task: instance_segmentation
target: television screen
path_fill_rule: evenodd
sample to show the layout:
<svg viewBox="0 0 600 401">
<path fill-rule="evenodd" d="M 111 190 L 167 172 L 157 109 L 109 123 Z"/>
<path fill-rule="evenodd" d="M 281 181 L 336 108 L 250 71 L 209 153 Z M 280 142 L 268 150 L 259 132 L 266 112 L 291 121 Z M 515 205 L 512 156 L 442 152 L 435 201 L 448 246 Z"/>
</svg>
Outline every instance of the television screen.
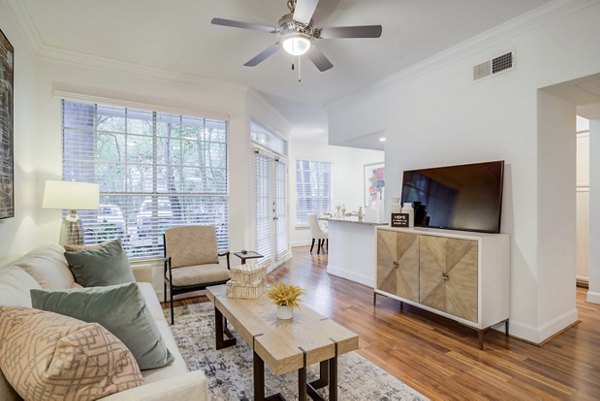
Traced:
<svg viewBox="0 0 600 401">
<path fill-rule="evenodd" d="M 412 203 L 415 211 L 415 226 L 493 233 L 500 233 L 500 226 L 503 186 L 503 175 L 504 161 L 489 162 L 409 171 L 403 173 L 402 203 Z"/>
</svg>

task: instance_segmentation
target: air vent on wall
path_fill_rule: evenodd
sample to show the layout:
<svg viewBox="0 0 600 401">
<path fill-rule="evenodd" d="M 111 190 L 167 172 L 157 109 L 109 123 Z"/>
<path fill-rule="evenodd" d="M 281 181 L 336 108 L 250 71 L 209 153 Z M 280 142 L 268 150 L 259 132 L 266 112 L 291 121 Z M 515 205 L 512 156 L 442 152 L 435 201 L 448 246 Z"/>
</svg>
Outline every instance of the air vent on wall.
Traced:
<svg viewBox="0 0 600 401">
<path fill-rule="evenodd" d="M 478 80 L 488 76 L 496 74 L 500 72 L 508 70 L 513 68 L 513 52 L 507 53 L 486 61 L 473 67 L 473 80 Z"/>
</svg>

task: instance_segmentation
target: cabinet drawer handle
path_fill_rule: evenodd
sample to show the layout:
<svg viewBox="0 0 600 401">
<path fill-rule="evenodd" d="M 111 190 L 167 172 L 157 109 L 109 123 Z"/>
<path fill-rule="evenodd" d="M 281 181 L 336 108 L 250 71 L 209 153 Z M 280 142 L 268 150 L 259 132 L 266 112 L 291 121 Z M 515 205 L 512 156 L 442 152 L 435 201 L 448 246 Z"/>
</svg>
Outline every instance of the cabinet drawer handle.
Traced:
<svg viewBox="0 0 600 401">
<path fill-rule="evenodd" d="M 444 273 L 442 273 L 442 279 L 445 281 L 449 280 L 449 278 L 448 274 Z"/>
<path fill-rule="evenodd" d="M 397 261 L 393 261 L 393 265 L 396 267 L 400 265 L 399 264 Z"/>
</svg>

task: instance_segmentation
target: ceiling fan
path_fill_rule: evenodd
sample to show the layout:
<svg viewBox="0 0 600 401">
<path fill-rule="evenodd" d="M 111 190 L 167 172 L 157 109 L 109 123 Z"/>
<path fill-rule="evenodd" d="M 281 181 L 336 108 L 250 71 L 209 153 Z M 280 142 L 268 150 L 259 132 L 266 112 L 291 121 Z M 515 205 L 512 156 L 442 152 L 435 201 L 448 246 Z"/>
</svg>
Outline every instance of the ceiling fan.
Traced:
<svg viewBox="0 0 600 401">
<path fill-rule="evenodd" d="M 305 54 L 321 72 L 329 70 L 333 65 L 318 48 L 315 42 L 320 39 L 355 38 L 380 38 L 382 31 L 382 25 L 349 26 L 322 28 L 318 28 L 313 25 L 312 17 L 320 0 L 290 0 L 286 3 L 291 13 L 285 15 L 280 18 L 276 27 L 267 26 L 220 18 L 211 19 L 212 24 L 239 28 L 265 32 L 279 35 L 279 40 L 275 43 L 244 64 L 244 66 L 254 67 L 275 53 L 282 47 L 289 55 L 298 56 Z"/>
</svg>

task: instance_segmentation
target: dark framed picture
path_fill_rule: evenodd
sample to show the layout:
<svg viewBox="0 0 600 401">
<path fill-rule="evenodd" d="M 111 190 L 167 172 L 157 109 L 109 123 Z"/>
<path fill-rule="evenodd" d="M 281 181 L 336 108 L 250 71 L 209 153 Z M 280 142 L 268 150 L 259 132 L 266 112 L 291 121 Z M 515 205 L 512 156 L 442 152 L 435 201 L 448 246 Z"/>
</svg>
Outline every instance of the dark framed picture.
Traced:
<svg viewBox="0 0 600 401">
<path fill-rule="evenodd" d="M 391 227 L 409 227 L 409 214 L 407 213 L 392 213 L 391 216 Z"/>
<path fill-rule="evenodd" d="M 9 218 L 14 217 L 14 110 L 14 49 L 2 31 L 0 29 L 0 219 Z"/>
</svg>

